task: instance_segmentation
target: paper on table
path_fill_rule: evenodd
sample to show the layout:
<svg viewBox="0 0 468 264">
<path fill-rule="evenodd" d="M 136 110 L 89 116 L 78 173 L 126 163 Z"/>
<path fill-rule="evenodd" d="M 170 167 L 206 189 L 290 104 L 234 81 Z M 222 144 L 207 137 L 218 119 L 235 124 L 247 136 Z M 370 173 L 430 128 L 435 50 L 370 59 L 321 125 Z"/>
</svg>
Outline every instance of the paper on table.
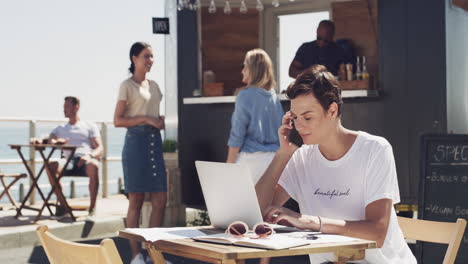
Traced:
<svg viewBox="0 0 468 264">
<path fill-rule="evenodd" d="M 159 240 L 168 239 L 178 239 L 191 238 L 199 236 L 204 236 L 213 233 L 212 229 L 205 231 L 201 230 L 191 227 L 182 227 L 180 228 L 126 228 L 124 231 L 143 237 L 147 241 L 154 242 Z"/>
<path fill-rule="evenodd" d="M 337 235 L 329 234 L 317 234 L 317 232 L 291 232 L 293 233 L 282 234 L 290 237 L 307 239 L 310 244 L 331 243 L 345 242 L 357 240 L 359 239 L 351 237 Z M 316 238 L 312 239 L 310 235 L 314 234 Z"/>
<path fill-rule="evenodd" d="M 201 229 L 194 227 L 178 227 L 174 228 L 126 228 L 124 231 L 138 235 L 142 237 L 147 241 L 154 242 L 159 240 L 170 239 L 179 239 L 199 237 L 207 236 L 218 237 L 216 236 L 223 237 L 226 235 L 223 232 L 216 229 L 211 228 L 205 229 Z M 293 232 L 287 233 L 280 234 L 292 238 L 298 238 L 306 240 L 310 244 L 330 243 L 345 242 L 356 240 L 356 238 L 349 237 L 329 234 L 316 234 L 319 232 Z M 307 235 L 312 235 L 312 234 L 317 236 L 317 239 L 310 239 L 311 237 Z"/>
</svg>

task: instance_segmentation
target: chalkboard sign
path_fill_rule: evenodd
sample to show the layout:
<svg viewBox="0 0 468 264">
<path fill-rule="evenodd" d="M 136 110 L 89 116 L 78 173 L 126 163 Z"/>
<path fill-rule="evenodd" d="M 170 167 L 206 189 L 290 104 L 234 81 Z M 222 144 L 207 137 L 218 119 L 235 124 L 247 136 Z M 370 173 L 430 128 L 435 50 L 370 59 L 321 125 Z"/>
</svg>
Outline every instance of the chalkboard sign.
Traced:
<svg viewBox="0 0 468 264">
<path fill-rule="evenodd" d="M 440 134 L 421 135 L 421 169 L 418 216 L 421 219 L 438 221 L 455 222 L 457 218 L 461 218 L 468 219 L 468 135 Z M 431 243 L 417 243 L 417 253 L 420 259 L 419 263 L 442 263 L 447 247 L 446 245 Z M 465 230 L 455 264 L 468 263 L 468 232 Z"/>
</svg>

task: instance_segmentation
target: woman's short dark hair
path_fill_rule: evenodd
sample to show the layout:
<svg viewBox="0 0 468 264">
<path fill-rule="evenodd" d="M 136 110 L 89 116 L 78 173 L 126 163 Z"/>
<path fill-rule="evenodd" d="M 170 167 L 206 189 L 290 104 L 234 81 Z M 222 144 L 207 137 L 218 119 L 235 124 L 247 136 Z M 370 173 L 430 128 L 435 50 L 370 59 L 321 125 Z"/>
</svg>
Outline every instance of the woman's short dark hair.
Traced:
<svg viewBox="0 0 468 264">
<path fill-rule="evenodd" d="M 63 99 L 66 101 L 70 102 L 73 106 L 80 105 L 80 101 L 77 97 L 71 96 L 67 96 Z"/>
<path fill-rule="evenodd" d="M 293 99 L 299 96 L 311 94 L 319 101 L 324 110 L 328 110 L 330 105 L 335 102 L 338 106 L 338 116 L 341 116 L 343 102 L 341 96 L 341 90 L 339 86 L 339 83 L 332 73 L 327 70 L 325 66 L 316 64 L 312 66 L 299 75 L 295 81 L 289 86 L 286 92 L 289 99 Z"/>
<path fill-rule="evenodd" d="M 135 68 L 135 66 L 132 59 L 133 56 L 138 56 L 141 52 L 143 50 L 146 48 L 150 48 L 152 46 L 147 43 L 143 42 L 136 42 L 131 46 L 130 53 L 130 58 L 131 64 L 129 68 L 130 73 L 134 74 Z"/>
</svg>

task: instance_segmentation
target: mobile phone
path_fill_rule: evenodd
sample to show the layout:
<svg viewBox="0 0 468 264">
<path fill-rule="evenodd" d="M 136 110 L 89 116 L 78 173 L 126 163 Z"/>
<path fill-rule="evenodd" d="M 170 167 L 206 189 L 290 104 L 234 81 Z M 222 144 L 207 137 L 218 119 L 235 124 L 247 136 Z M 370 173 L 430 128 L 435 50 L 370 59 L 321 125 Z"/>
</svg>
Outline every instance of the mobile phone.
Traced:
<svg viewBox="0 0 468 264">
<path fill-rule="evenodd" d="M 288 137 L 289 141 L 299 147 L 301 147 L 303 145 L 303 141 L 301 137 L 295 127 L 294 122 L 292 122 L 293 129 L 290 132 Z"/>
</svg>

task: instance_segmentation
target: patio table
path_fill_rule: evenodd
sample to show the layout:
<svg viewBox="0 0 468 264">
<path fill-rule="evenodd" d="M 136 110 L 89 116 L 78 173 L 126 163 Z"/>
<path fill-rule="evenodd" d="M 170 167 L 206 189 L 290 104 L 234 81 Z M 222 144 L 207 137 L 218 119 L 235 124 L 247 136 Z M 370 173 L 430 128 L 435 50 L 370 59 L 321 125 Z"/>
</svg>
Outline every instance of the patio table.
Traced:
<svg viewBox="0 0 468 264">
<path fill-rule="evenodd" d="M 17 210 L 16 218 L 20 216 L 22 209 L 26 209 L 38 211 L 38 214 L 33 222 L 37 222 L 41 216 L 45 208 L 47 208 L 50 214 L 53 215 L 50 205 L 49 200 L 54 192 L 55 189 L 58 185 L 62 177 L 65 170 L 62 170 L 58 177 L 52 177 L 55 183 L 52 187 L 51 190 L 46 197 L 39 186 L 38 181 L 45 169 L 50 170 L 50 159 L 56 150 L 64 150 L 71 151 L 67 158 L 64 167 L 68 165 L 76 150 L 77 146 L 70 145 L 50 144 L 9 144 L 10 148 L 16 150 L 22 161 L 28 173 L 31 183 L 28 192 L 21 202 L 21 204 Z M 40 156 L 43 160 L 43 164 L 35 176 L 33 172 L 22 152 L 23 148 L 31 148 L 39 152 Z M 27 201 L 35 188 L 37 190 L 44 203 L 40 209 L 26 205 Z M 70 213 L 72 220 L 76 222 L 76 218 L 73 214 L 71 208 L 68 204 L 61 188 L 59 190 L 57 199 L 63 201 L 66 211 Z"/>
<path fill-rule="evenodd" d="M 317 253 L 334 252 L 336 257 L 335 263 L 344 264 L 350 261 L 365 259 L 365 249 L 376 248 L 376 242 L 362 239 L 357 239 L 350 241 L 320 243 L 279 250 L 270 250 L 219 244 L 199 242 L 189 238 L 181 239 L 166 239 L 158 240 L 154 242 L 146 240 L 141 236 L 121 229 L 119 236 L 125 238 L 146 243 L 148 252 L 154 262 L 157 263 L 165 264 L 165 260 L 162 253 L 168 253 L 174 255 L 188 258 L 211 263 L 234 264 L 244 264 L 246 259 L 252 259 L 268 257 L 279 257 L 312 254 Z M 194 229 L 211 231 L 215 228 L 206 226 L 204 227 L 194 227 Z M 218 231 L 223 233 L 223 230 Z"/>
</svg>

